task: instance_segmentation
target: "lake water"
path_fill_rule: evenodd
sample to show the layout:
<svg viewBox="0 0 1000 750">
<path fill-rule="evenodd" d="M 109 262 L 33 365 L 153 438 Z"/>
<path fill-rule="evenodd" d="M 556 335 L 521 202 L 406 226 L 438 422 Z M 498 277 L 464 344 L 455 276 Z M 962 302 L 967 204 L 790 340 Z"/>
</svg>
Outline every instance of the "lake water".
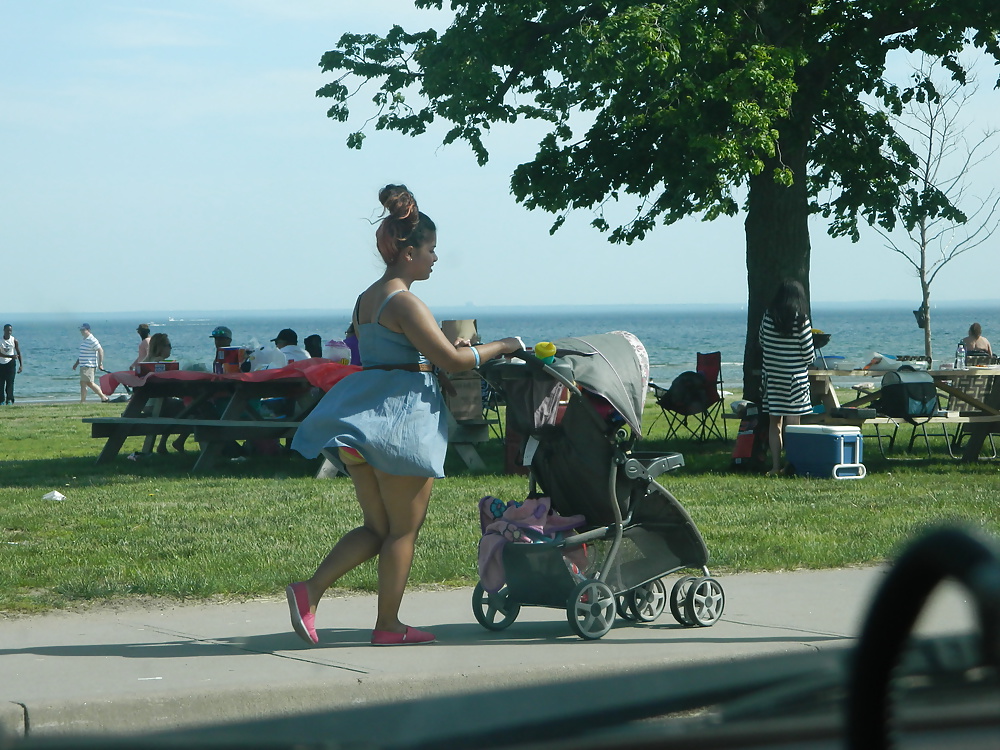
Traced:
<svg viewBox="0 0 1000 750">
<path fill-rule="evenodd" d="M 226 325 L 234 331 L 234 345 L 267 343 L 284 327 L 296 330 L 300 341 L 315 332 L 325 340 L 342 337 L 350 316 L 349 310 L 329 312 L 236 312 L 139 316 L 120 314 L 91 315 L 84 320 L 10 316 L 2 321 L 12 323 L 23 353 L 25 370 L 14 381 L 17 401 L 75 400 L 79 398 L 78 374 L 70 368 L 77 357 L 79 323 L 89 322 L 106 352 L 105 367 L 111 371 L 127 369 L 135 357 L 138 337 L 134 330 L 139 322 L 151 322 L 153 332 L 168 332 L 175 356 L 185 366 L 192 363 L 209 364 L 215 348 L 209 334 L 216 325 Z M 734 308 L 596 306 L 587 308 L 501 308 L 434 310 L 440 319 L 476 317 L 484 341 L 517 334 L 530 344 L 542 340 L 620 330 L 632 331 L 645 345 L 650 355 L 652 381 L 666 385 L 680 372 L 694 368 L 696 351 L 722 351 L 724 381 L 734 387 L 742 386 L 742 363 L 746 332 L 746 311 Z M 891 355 L 923 355 L 923 336 L 909 307 L 888 304 L 866 308 L 818 304 L 813 311 L 813 325 L 833 335 L 824 353 L 844 357 L 845 366 L 863 366 L 875 351 Z M 932 308 L 935 362 L 953 360 L 955 346 L 975 320 L 982 324 L 985 335 L 1000 344 L 1000 304 L 972 308 L 955 303 Z"/>
</svg>

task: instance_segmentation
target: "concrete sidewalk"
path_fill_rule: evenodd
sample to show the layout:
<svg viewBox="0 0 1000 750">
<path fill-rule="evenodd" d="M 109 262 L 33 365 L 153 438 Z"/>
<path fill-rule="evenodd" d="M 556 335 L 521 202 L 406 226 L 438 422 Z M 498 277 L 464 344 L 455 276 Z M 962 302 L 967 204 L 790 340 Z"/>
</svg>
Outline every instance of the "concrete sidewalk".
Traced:
<svg viewBox="0 0 1000 750">
<path fill-rule="evenodd" d="M 294 714 L 331 708 L 561 680 L 640 669 L 850 646 L 858 633 L 875 589 L 886 572 L 882 567 L 720 577 L 727 599 L 723 619 L 711 628 L 685 628 L 675 622 L 668 609 L 652 624 L 621 622 L 599 641 L 582 641 L 571 632 L 564 610 L 526 607 L 507 631 L 487 632 L 475 621 L 471 608 L 471 589 L 409 592 L 403 602 L 404 621 L 435 632 L 438 643 L 411 647 L 373 648 L 368 644 L 375 611 L 375 597 L 325 598 L 317 616 L 321 645 L 311 648 L 292 633 L 283 591 L 270 600 L 220 604 L 109 608 L 0 620 L 0 732 L 8 736 L 140 732 Z M 938 634 L 971 630 L 972 612 L 961 588 L 945 586 L 936 594 L 920 621 L 919 632 Z"/>
</svg>

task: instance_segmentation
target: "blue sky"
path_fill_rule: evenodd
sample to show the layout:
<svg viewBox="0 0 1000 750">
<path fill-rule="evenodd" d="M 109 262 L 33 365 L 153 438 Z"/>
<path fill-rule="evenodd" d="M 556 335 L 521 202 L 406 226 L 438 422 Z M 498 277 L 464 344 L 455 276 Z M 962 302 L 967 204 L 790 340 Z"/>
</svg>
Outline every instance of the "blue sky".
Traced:
<svg viewBox="0 0 1000 750">
<path fill-rule="evenodd" d="M 493 160 L 481 169 L 465 145 L 440 146 L 440 131 L 417 138 L 372 132 L 361 152 L 343 145 L 350 127 L 325 118 L 328 102 L 314 92 L 332 77 L 322 75 L 317 62 L 345 31 L 383 32 L 396 22 L 409 29 L 429 26 L 442 17 L 400 0 L 281 0 L 212 0 L 157 2 L 130 0 L 4 0 L 0 5 L 0 141 L 4 145 L 0 181 L 3 308 L 16 314 L 235 309 L 348 309 L 359 291 L 381 272 L 373 241 L 378 189 L 388 182 L 406 182 L 439 227 L 439 261 L 432 279 L 414 290 L 433 307 L 527 305 L 740 303 L 746 295 L 742 217 L 705 224 L 696 218 L 658 229 L 641 244 L 614 247 L 588 225 L 592 215 L 581 211 L 550 238 L 551 215 L 520 208 L 509 194 L 509 175 L 516 164 L 533 156 L 538 130 L 529 125 L 497 129 L 488 143 Z M 871 231 L 857 244 L 829 238 L 818 221 L 813 227 L 813 301 L 896 300 L 914 308 L 919 300 L 917 281 L 909 267 Z M 948 266 L 932 287 L 935 301 L 992 296 L 975 280 L 1000 278 L 996 238 Z M 979 128 L 1000 108 L 987 65 L 980 68 L 983 91 L 969 112 Z M 985 193 L 1000 164 L 995 154 L 972 191 Z"/>
</svg>

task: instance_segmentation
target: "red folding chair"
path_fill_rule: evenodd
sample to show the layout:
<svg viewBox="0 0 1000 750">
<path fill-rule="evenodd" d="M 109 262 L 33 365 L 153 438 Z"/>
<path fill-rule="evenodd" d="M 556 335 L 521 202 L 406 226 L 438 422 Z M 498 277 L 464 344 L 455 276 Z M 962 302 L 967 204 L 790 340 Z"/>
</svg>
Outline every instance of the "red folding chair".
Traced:
<svg viewBox="0 0 1000 750">
<path fill-rule="evenodd" d="M 728 434 L 725 417 L 725 405 L 723 395 L 723 383 L 721 367 L 721 352 L 716 351 L 709 353 L 697 353 L 697 359 L 696 370 L 704 376 L 708 405 L 704 411 L 695 416 L 699 423 L 699 432 L 698 439 L 703 440 L 717 439 L 722 440 L 728 439 Z"/>
</svg>

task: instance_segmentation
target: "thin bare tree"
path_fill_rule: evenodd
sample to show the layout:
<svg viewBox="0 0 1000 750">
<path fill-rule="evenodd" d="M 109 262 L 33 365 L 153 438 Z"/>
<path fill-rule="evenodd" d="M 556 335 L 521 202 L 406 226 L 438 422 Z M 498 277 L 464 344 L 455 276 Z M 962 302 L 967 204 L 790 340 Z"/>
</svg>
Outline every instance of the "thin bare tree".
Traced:
<svg viewBox="0 0 1000 750">
<path fill-rule="evenodd" d="M 916 158 L 911 184 L 904 187 L 900 215 L 908 234 L 907 240 L 899 242 L 879 227 L 874 227 L 886 241 L 886 246 L 906 259 L 918 276 L 921 292 L 921 307 L 915 314 L 924 332 L 925 355 L 932 357 L 932 334 L 929 302 L 932 282 L 949 262 L 988 241 L 1000 224 L 1000 195 L 993 189 L 983 198 L 970 191 L 970 175 L 1000 148 L 996 143 L 997 128 L 988 126 L 970 136 L 973 131 L 963 111 L 978 89 L 971 72 L 965 82 L 953 80 L 934 81 L 933 71 L 942 61 L 923 56 L 912 77 L 928 82 L 895 119 L 898 133 L 905 136 Z M 922 209 L 929 203 L 922 199 L 933 193 L 943 196 L 954 212 Z"/>
</svg>

